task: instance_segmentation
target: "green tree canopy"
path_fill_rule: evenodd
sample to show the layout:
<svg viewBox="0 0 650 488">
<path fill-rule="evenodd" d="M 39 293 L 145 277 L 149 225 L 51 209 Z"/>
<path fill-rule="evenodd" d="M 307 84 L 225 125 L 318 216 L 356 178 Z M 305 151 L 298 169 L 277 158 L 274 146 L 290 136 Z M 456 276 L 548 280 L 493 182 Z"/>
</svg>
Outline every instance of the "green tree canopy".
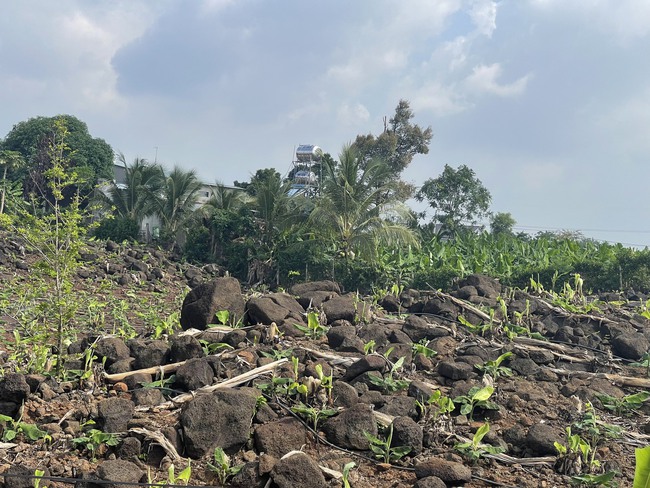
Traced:
<svg viewBox="0 0 650 488">
<path fill-rule="evenodd" d="M 468 224 L 473 225 L 489 215 L 489 206 L 491 202 L 491 194 L 476 176 L 473 170 L 465 165 L 459 166 L 457 170 L 445 164 L 443 172 L 438 178 L 426 180 L 415 196 L 418 201 L 427 201 L 430 207 L 434 209 L 433 223 L 442 224 L 441 233 L 455 233 L 461 231 L 464 225 Z"/>
<path fill-rule="evenodd" d="M 244 182 L 234 181 L 234 186 L 245 189 L 248 194 L 253 197 L 257 196 L 258 192 L 261 187 L 267 187 L 269 180 L 276 180 L 278 184 L 282 180 L 280 173 L 274 168 L 266 168 L 264 169 L 258 169 L 248 182 Z M 269 183 L 273 186 L 277 186 L 276 183 Z"/>
<path fill-rule="evenodd" d="M 424 129 L 412 122 L 414 115 L 407 100 L 400 100 L 395 110 L 395 115 L 385 124 L 383 133 L 378 136 L 370 134 L 357 136 L 353 146 L 360 160 L 361 168 L 373 161 L 379 159 L 385 162 L 389 170 L 386 175 L 387 179 L 393 179 L 399 181 L 393 193 L 401 200 L 405 200 L 413 195 L 414 188 L 406 182 L 399 180 L 400 175 L 411 163 L 415 155 L 428 153 L 431 139 L 433 135 L 431 127 Z"/>
<path fill-rule="evenodd" d="M 490 222 L 490 227 L 492 234 L 497 235 L 513 235 L 513 228 L 517 221 L 512 217 L 511 213 L 498 212 L 491 217 Z"/>
<path fill-rule="evenodd" d="M 321 196 L 310 216 L 310 220 L 317 233 L 333 241 L 346 260 L 358 253 L 370 260 L 376 256 L 377 245 L 417 244 L 412 232 L 400 223 L 408 214 L 408 209 L 395 197 L 387 199 L 385 195 L 392 195 L 394 180 L 386 177 L 391 171 L 387 164 L 380 160 L 374 160 L 362 165 L 354 146 L 344 146 L 337 164 L 328 161 L 324 168 L 323 184 Z"/>
<path fill-rule="evenodd" d="M 3 149 L 20 153 L 26 162 L 24 166 L 9 174 L 10 179 L 23 181 L 26 193 L 34 192 L 36 186 L 41 185 L 42 174 L 52 165 L 47 153 L 47 149 L 55 130 L 55 121 L 62 120 L 68 131 L 66 153 L 64 157 L 69 167 L 91 184 L 96 183 L 99 178 L 113 179 L 113 151 L 110 145 L 100 138 L 94 138 L 90 135 L 86 123 L 71 115 L 60 115 L 55 117 L 46 117 L 40 116 L 20 122 L 13 127 L 4 140 Z"/>
</svg>

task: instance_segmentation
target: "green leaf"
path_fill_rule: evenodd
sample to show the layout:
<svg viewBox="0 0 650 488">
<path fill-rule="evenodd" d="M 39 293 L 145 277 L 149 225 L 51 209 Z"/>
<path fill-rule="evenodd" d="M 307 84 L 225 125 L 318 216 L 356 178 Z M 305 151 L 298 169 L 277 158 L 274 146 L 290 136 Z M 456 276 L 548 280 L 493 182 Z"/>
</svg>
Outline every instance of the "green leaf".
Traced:
<svg viewBox="0 0 650 488">
<path fill-rule="evenodd" d="M 494 392 L 494 388 L 490 386 L 485 386 L 487 387 L 482 388 L 475 393 L 472 397 L 473 402 L 474 401 L 485 401 L 489 399 L 493 393 Z"/>
<path fill-rule="evenodd" d="M 635 474 L 633 488 L 650 488 L 650 446 L 646 446 L 648 447 L 635 449 L 635 455 L 636 461 Z"/>
<path fill-rule="evenodd" d="M 474 443 L 476 444 L 480 443 L 483 438 L 489 431 L 490 430 L 489 423 L 484 423 L 476 432 L 473 438 Z"/>
</svg>

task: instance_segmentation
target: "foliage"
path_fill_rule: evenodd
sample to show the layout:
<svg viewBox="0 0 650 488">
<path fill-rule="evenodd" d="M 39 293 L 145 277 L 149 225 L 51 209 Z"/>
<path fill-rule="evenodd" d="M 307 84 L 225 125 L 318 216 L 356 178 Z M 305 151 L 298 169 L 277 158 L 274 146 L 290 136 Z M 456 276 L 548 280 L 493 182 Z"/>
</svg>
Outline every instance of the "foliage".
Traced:
<svg viewBox="0 0 650 488">
<path fill-rule="evenodd" d="M 368 378 L 373 385 L 377 386 L 385 393 L 389 394 L 408 388 L 410 381 L 398 379 L 394 377 L 398 370 L 402 368 L 405 358 L 401 356 L 391 367 L 388 373 L 383 376 L 374 374 L 368 374 Z"/>
<path fill-rule="evenodd" d="M 421 354 L 428 358 L 435 356 L 438 353 L 433 349 L 428 347 L 428 339 L 423 339 L 417 343 L 414 342 L 412 345 L 412 349 L 414 354 Z"/>
<path fill-rule="evenodd" d="M 47 441 L 52 441 L 51 436 L 46 432 L 40 429 L 37 425 L 24 422 L 21 419 L 15 420 L 11 417 L 6 415 L 0 414 L 0 420 L 3 424 L 2 429 L 2 440 L 5 442 L 9 442 L 15 439 L 21 434 L 30 441 L 36 441 L 40 439 Z"/>
<path fill-rule="evenodd" d="M 388 195 L 402 201 L 412 196 L 413 189 L 411 185 L 399 180 L 400 175 L 410 164 L 416 154 L 428 154 L 429 144 L 433 135 L 431 127 L 423 129 L 418 125 L 411 123 L 414 115 L 407 100 L 400 100 L 395 110 L 394 116 L 390 118 L 387 125 L 384 120 L 384 130 L 378 137 L 371 134 L 357 136 L 352 146 L 359 156 L 362 168 L 376 160 L 384 161 L 389 169 L 388 173 L 380 180 L 379 185 L 385 184 L 390 178 L 398 184 L 393 187 Z"/>
<path fill-rule="evenodd" d="M 650 446 L 635 449 L 635 458 L 636 462 L 633 488 L 647 488 L 650 484 Z"/>
<path fill-rule="evenodd" d="M 71 440 L 73 447 L 85 449 L 93 459 L 103 446 L 112 447 L 119 445 L 119 439 L 117 435 L 113 433 L 107 433 L 95 428 L 91 428 L 83 433 L 83 434 Z M 90 421 L 85 424 L 90 425 L 95 422 Z"/>
<path fill-rule="evenodd" d="M 161 237 L 170 243 L 173 249 L 177 244 L 178 234 L 193 214 L 202 183 L 198 179 L 195 171 L 191 170 L 187 171 L 175 166 L 165 177 L 159 195 L 154 195 L 155 214 L 160 218 L 162 224 Z"/>
<path fill-rule="evenodd" d="M 22 182 L 24 196 L 35 195 L 51 200 L 51 195 L 46 189 L 46 172 L 52 168 L 52 162 L 49 154 L 51 135 L 58 131 L 57 124 L 66 126 L 68 134 L 66 138 L 67 143 L 61 156 L 69 162 L 69 170 L 82 177 L 67 189 L 63 201 L 67 202 L 68 198 L 78 192 L 86 197 L 100 178 L 113 179 L 113 149 L 101 138 L 92 138 L 85 123 L 72 115 L 59 115 L 54 117 L 36 117 L 17 123 L 7 135 L 3 145 L 3 149 L 20 153 L 25 163 L 8 175 L 12 180 Z"/>
<path fill-rule="evenodd" d="M 513 235 L 513 227 L 516 223 L 515 219 L 514 219 L 510 213 L 499 212 L 491 216 L 490 221 L 490 230 L 492 234 L 496 236 L 501 235 Z"/>
<path fill-rule="evenodd" d="M 434 209 L 433 222 L 437 222 L 442 226 L 441 233 L 445 235 L 453 235 L 460 232 L 465 224 L 475 224 L 487 215 L 491 199 L 490 193 L 475 175 L 474 171 L 465 165 L 462 165 L 456 170 L 446 164 L 443 172 L 438 178 L 426 180 L 415 196 L 420 201 L 427 201 L 430 207 Z"/>
<path fill-rule="evenodd" d="M 223 486 L 231 478 L 240 472 L 244 465 L 232 466 L 230 458 L 221 447 L 216 447 L 213 453 L 213 463 L 208 462 L 207 465 L 210 470 L 215 473 L 220 485 Z"/>
<path fill-rule="evenodd" d="M 473 421 L 473 415 L 476 408 L 481 408 L 487 410 L 498 410 L 499 406 L 495 403 L 489 400 L 494 392 L 494 388 L 491 386 L 480 387 L 476 386 L 470 389 L 466 395 L 459 396 L 453 399 L 453 403 L 461 405 L 460 412 L 461 414 L 465 415 L 469 414 L 469 419 Z"/>
<path fill-rule="evenodd" d="M 329 328 L 320 324 L 320 321 L 318 312 L 312 311 L 307 314 L 308 325 L 306 326 L 296 323 L 293 325 L 298 329 L 304 333 L 309 338 L 314 339 L 318 339 L 324 336 L 328 332 Z"/>
<path fill-rule="evenodd" d="M 90 209 L 81 209 L 82 199 L 80 193 L 75 193 L 67 206 L 63 205 L 65 197 L 64 192 L 69 188 L 79 183 L 78 175 L 69 169 L 69 161 L 65 158 L 70 148 L 67 144 L 68 130 L 63 120 L 57 120 L 54 126 L 56 130 L 51 134 L 48 144 L 49 169 L 43 174 L 51 199 L 44 200 L 46 206 L 43 210 L 36 213 L 21 212 L 19 223 L 13 229 L 24 239 L 28 248 L 39 256 L 36 266 L 40 273 L 33 273 L 33 281 L 44 283 L 51 280 L 51 289 L 41 297 L 41 301 L 38 306 L 43 318 L 48 317 L 45 323 L 33 323 L 27 332 L 31 335 L 40 335 L 45 337 L 46 341 L 53 340 L 58 354 L 62 354 L 65 340 L 75 332 L 71 325 L 79 304 L 72 293 L 73 278 L 79 266 L 79 254 L 89 228 L 83 223 L 85 217 L 89 217 Z M 45 291 L 48 287 L 29 283 L 24 286 Z M 57 372 L 61 373 L 61 365 L 60 357 L 56 364 Z"/>
<path fill-rule="evenodd" d="M 417 246 L 417 242 L 413 233 L 403 223 L 408 214 L 406 207 L 395 198 L 388 198 L 393 184 L 392 180 L 386 179 L 389 169 L 385 163 L 378 161 L 370 162 L 363 167 L 354 149 L 345 145 L 340 155 L 338 164 L 325 164 L 321 198 L 316 201 L 316 205 L 309 217 L 309 221 L 316 234 L 332 244 L 345 265 L 346 274 L 351 274 L 352 262 L 358 257 L 366 260 L 365 266 L 375 261 L 380 247 L 410 245 Z"/>
<path fill-rule="evenodd" d="M 618 472 L 610 471 L 605 473 L 597 475 L 598 474 L 585 474 L 572 476 L 570 480 L 571 484 L 575 485 L 584 486 L 614 488 L 618 486 L 618 484 L 614 479 L 614 478 Z"/>
<path fill-rule="evenodd" d="M 385 439 L 374 436 L 367 432 L 363 433 L 370 443 L 370 448 L 375 455 L 375 457 L 381 460 L 385 463 L 391 463 L 397 461 L 413 450 L 411 446 L 392 446 L 393 429 L 393 425 L 391 424 Z"/>
<path fill-rule="evenodd" d="M 492 379 L 496 381 L 499 377 L 504 376 L 512 376 L 512 370 L 506 366 L 502 366 L 501 363 L 506 359 L 512 356 L 514 354 L 511 352 L 506 352 L 498 357 L 496 360 L 491 361 L 487 361 L 482 365 L 478 365 L 475 367 L 485 374 L 489 375 Z"/>
<path fill-rule="evenodd" d="M 504 452 L 503 448 L 482 444 L 481 441 L 490 430 L 489 423 L 486 422 L 476 431 L 471 441 L 456 444 L 454 448 L 471 461 L 475 462 L 486 454 L 498 454 Z"/>
<path fill-rule="evenodd" d="M 99 188 L 96 194 L 96 199 L 104 208 L 118 218 L 136 222 L 138 229 L 142 221 L 146 216 L 153 215 L 156 209 L 158 199 L 163 188 L 165 177 L 164 170 L 159 164 L 151 163 L 141 158 L 135 158 L 131 164 L 127 164 L 125 157 L 121 152 L 118 156 L 118 161 L 124 165 L 125 177 L 124 183 L 120 185 L 114 182 L 103 188 Z"/>
<path fill-rule="evenodd" d="M 4 213 L 5 205 L 7 199 L 7 195 L 14 189 L 11 181 L 6 178 L 8 174 L 17 170 L 24 166 L 25 161 L 21 153 L 17 151 L 4 150 L 0 150 L 0 165 L 3 169 L 2 186 L 0 189 L 0 215 Z"/>
<path fill-rule="evenodd" d="M 434 425 L 440 417 L 455 411 L 455 405 L 452 399 L 443 395 L 440 390 L 435 390 L 424 402 L 416 401 L 416 404 L 425 417 L 429 413 Z"/>
<path fill-rule="evenodd" d="M 139 224 L 134 220 L 128 217 L 117 216 L 112 218 L 105 218 L 101 220 L 94 232 L 95 237 L 106 240 L 112 240 L 116 242 L 130 241 L 134 241 L 138 239 L 140 230 Z"/>
<path fill-rule="evenodd" d="M 291 407 L 291 410 L 311 422 L 313 429 L 317 431 L 319 423 L 322 419 L 328 418 L 337 414 L 339 412 L 335 409 L 330 409 L 322 408 L 306 405 L 301 402 L 298 405 Z"/>
<path fill-rule="evenodd" d="M 342 480 L 343 484 L 343 488 L 351 488 L 351 486 L 349 482 L 349 476 L 351 471 L 356 465 L 356 463 L 351 461 L 351 462 L 346 463 L 343 467 L 343 471 L 342 472 L 343 475 Z"/>
<path fill-rule="evenodd" d="M 621 398 L 617 398 L 606 394 L 598 394 L 596 395 L 602 404 L 604 408 L 613 412 L 617 415 L 632 414 L 642 406 L 644 402 L 650 398 L 650 392 L 644 391 L 635 394 L 627 395 Z"/>
</svg>

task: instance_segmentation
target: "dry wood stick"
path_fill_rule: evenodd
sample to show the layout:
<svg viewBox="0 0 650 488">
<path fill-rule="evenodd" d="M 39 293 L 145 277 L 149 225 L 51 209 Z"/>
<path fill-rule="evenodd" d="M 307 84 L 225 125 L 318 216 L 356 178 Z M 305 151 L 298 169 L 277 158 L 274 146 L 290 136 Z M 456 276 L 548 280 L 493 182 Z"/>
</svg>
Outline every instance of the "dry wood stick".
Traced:
<svg viewBox="0 0 650 488">
<path fill-rule="evenodd" d="M 553 368 L 546 368 L 550 371 L 563 376 L 583 378 L 600 378 L 605 379 L 622 386 L 645 388 L 650 388 L 650 378 L 643 378 L 624 376 L 614 374 L 593 372 L 575 371 Z"/>
<path fill-rule="evenodd" d="M 148 374 L 154 374 L 161 373 L 165 374 L 176 371 L 181 366 L 187 362 L 185 360 L 180 362 L 157 366 L 122 373 L 108 374 L 103 372 L 103 378 L 110 382 L 116 382 L 121 381 L 128 377 L 139 373 Z M 220 357 L 227 359 L 235 356 L 240 350 L 231 350 L 209 356 L 207 357 Z"/>
<path fill-rule="evenodd" d="M 187 402 L 193 399 L 197 394 L 210 393 L 218 389 L 233 387 L 247 382 L 275 369 L 283 364 L 288 362 L 288 359 L 284 358 L 257 368 L 217 384 L 205 386 L 189 393 L 184 393 L 173 398 L 170 401 L 160 405 L 156 408 L 168 408 L 173 407 L 178 404 Z"/>
</svg>

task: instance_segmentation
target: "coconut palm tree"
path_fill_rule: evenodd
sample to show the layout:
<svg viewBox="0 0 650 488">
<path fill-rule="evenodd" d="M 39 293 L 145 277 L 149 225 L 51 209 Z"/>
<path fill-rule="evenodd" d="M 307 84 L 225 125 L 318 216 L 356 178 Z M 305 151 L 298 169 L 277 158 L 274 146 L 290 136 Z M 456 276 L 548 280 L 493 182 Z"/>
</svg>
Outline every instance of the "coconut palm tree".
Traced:
<svg viewBox="0 0 650 488">
<path fill-rule="evenodd" d="M 276 282 L 279 278 L 277 257 L 279 250 L 285 249 L 297 240 L 298 230 L 306 220 L 308 203 L 305 197 L 300 195 L 290 195 L 290 182 L 282 181 L 279 175 L 260 181 L 256 189 L 255 202 L 253 206 L 260 233 L 256 256 L 249 261 L 249 282 L 254 283 L 267 280 L 275 272 Z"/>
<path fill-rule="evenodd" d="M 108 210 L 112 210 L 116 216 L 136 222 L 139 226 L 144 218 L 154 213 L 157 206 L 158 196 L 161 191 L 164 180 L 164 172 L 161 166 L 141 158 L 135 158 L 131 164 L 127 164 L 124 156 L 121 152 L 117 158 L 125 167 L 125 181 L 122 185 L 114 182 L 109 186 L 105 193 L 99 192 L 98 197 L 101 204 Z"/>
<path fill-rule="evenodd" d="M 254 199 L 244 191 L 225 187 L 217 182 L 211 193 L 210 198 L 195 213 L 196 224 L 205 228 L 209 237 L 209 250 L 211 258 L 220 263 L 224 258 L 224 252 L 227 242 L 249 236 L 252 231 L 252 220 L 251 205 Z"/>
<path fill-rule="evenodd" d="M 198 197 L 198 193 L 202 186 L 194 170 L 185 171 L 178 167 L 174 167 L 172 171 L 165 177 L 161 190 L 154 200 L 155 208 L 155 213 L 161 220 L 163 234 L 168 238 L 173 240 L 172 247 L 175 247 L 178 234 L 182 227 L 190 218 L 195 210 Z"/>
<path fill-rule="evenodd" d="M 323 182 L 321 196 L 310 216 L 310 221 L 313 227 L 321 236 L 334 242 L 347 263 L 358 254 L 371 261 L 377 256 L 377 245 L 399 245 L 406 244 L 417 245 L 417 240 L 413 232 L 401 223 L 408 217 L 408 208 L 395 198 L 391 198 L 394 180 L 386 176 L 390 174 L 390 168 L 383 162 L 376 160 L 361 165 L 355 149 L 347 144 L 341 152 L 338 163 L 330 161 L 324 167 Z"/>
</svg>

